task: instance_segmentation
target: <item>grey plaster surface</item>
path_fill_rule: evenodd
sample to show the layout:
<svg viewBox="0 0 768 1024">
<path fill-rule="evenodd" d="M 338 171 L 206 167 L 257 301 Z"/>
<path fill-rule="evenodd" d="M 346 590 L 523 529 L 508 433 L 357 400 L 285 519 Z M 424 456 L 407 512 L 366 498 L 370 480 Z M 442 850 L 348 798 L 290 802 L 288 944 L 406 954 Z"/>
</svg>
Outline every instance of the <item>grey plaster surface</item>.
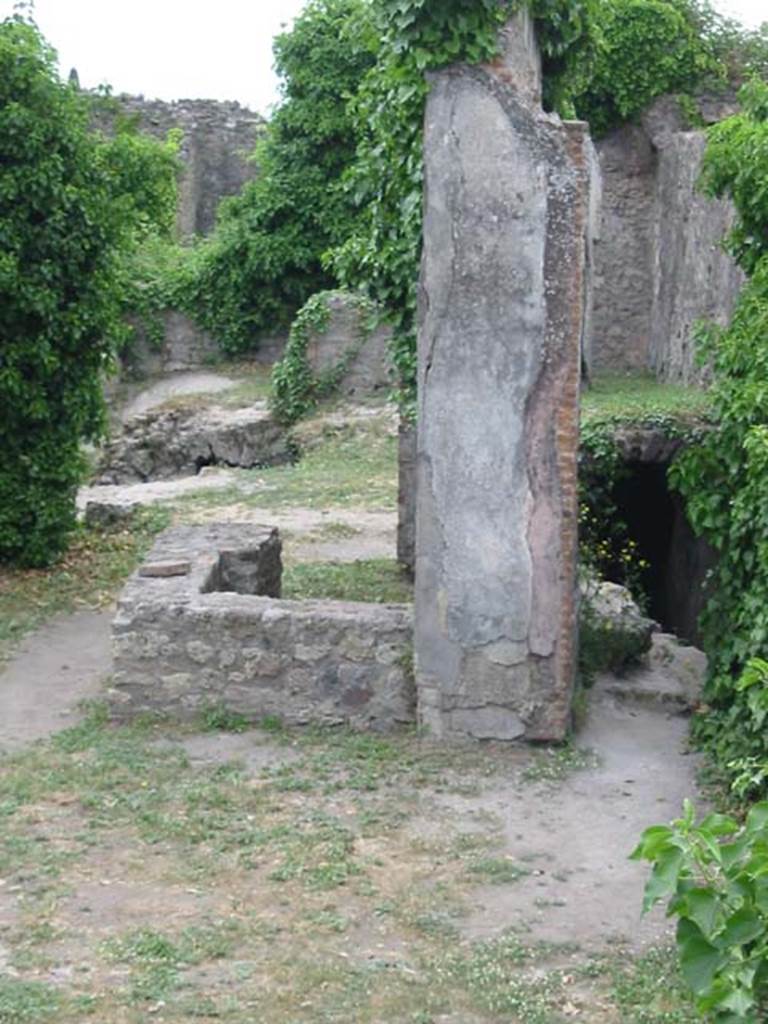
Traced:
<svg viewBox="0 0 768 1024">
<path fill-rule="evenodd" d="M 574 513 L 579 358 L 583 323 L 587 189 L 583 174 L 583 133 L 526 105 L 513 84 L 507 84 L 503 71 L 453 67 L 432 77 L 425 129 L 426 188 L 419 344 L 416 569 L 416 658 L 421 720 L 437 733 L 513 739 L 527 734 L 553 738 L 567 727 L 571 670 L 569 648 L 574 630 L 575 532 L 563 528 Z"/>
</svg>

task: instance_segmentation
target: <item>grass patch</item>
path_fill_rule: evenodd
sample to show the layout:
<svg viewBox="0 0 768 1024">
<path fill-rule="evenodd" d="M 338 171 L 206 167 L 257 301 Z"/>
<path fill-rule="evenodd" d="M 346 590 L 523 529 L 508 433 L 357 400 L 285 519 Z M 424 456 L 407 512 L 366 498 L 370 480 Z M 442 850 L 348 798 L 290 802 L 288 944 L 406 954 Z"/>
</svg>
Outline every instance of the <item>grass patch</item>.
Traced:
<svg viewBox="0 0 768 1024">
<path fill-rule="evenodd" d="M 663 383 L 650 376 L 642 375 L 607 375 L 596 377 L 589 388 L 585 388 L 581 396 L 581 411 L 582 423 L 606 420 L 640 421 L 662 417 L 680 419 L 699 419 L 707 413 L 710 403 L 708 394 L 699 388 Z"/>
<path fill-rule="evenodd" d="M 535 952 L 526 948 L 512 931 L 497 939 L 473 945 L 469 952 L 455 952 L 434 966 L 436 975 L 448 985 L 458 986 L 470 996 L 474 1005 L 495 1015 L 504 1015 L 503 1019 L 528 1024 L 553 1024 L 565 1019 L 555 1011 L 562 1000 L 562 980 L 558 972 L 527 974 L 520 969 L 535 960 Z"/>
<path fill-rule="evenodd" d="M 282 597 L 296 600 L 316 598 L 349 601 L 380 603 L 405 603 L 413 601 L 413 586 L 406 573 L 396 561 L 384 559 L 372 559 L 349 562 L 301 563 L 286 567 L 283 576 Z"/>
<path fill-rule="evenodd" d="M 178 741 L 187 733 L 149 720 L 118 729 L 108 722 L 103 707 L 95 704 L 82 724 L 0 763 L 0 876 L 23 897 L 23 918 L 2 937 L 21 976 L 0 982 L 0 1024 L 34 1021 L 79 1024 L 83 1021 L 224 1020 L 231 1024 L 320 1024 L 353 1020 L 357 1024 L 426 1024 L 440 1018 L 515 1024 L 562 1024 L 571 1018 L 562 1010 L 575 995 L 586 1020 L 593 997 L 617 1019 L 640 1024 L 691 1024 L 672 957 L 572 959 L 564 969 L 561 955 L 511 931 L 492 941 L 469 944 L 460 933 L 477 882 L 525 884 L 522 864 L 499 855 L 497 822 L 491 817 L 483 831 L 474 812 L 447 824 L 432 850 L 414 842 L 414 826 L 435 795 L 500 776 L 513 792 L 523 770 L 520 752 L 494 746 L 445 748 L 409 732 L 384 737 L 335 729 L 284 730 L 276 737 L 300 755 L 284 768 L 247 770 L 241 762 L 191 764 Z M 155 887 L 162 906 L 150 906 L 152 917 L 137 928 L 116 921 L 111 936 L 82 917 L 69 925 L 66 914 L 80 910 L 79 886 L 116 878 L 114 864 L 120 864 L 120 886 Z M 61 964 L 63 943 L 73 972 L 53 989 L 40 984 L 41 973 Z M 552 753 L 562 769 L 562 750 Z"/>
<path fill-rule="evenodd" d="M 40 1022 L 49 1020 L 59 1011 L 62 1001 L 60 995 L 52 986 L 32 981 L 24 981 L 0 977 L 0 1024 L 26 1024 L 26 1022 Z"/>
<path fill-rule="evenodd" d="M 191 511 L 235 504 L 240 506 L 279 509 L 298 507 L 317 509 L 360 507 L 371 509 L 394 510 L 397 505 L 397 438 L 391 434 L 389 423 L 382 418 L 372 417 L 366 421 L 332 429 L 322 443 L 310 449 L 297 463 L 261 469 L 239 471 L 237 485 L 219 490 L 191 494 L 178 500 L 178 508 Z"/>
<path fill-rule="evenodd" d="M 609 982 L 611 999 L 620 1011 L 622 1020 L 630 1021 L 634 1024 L 696 1024 L 701 1018 L 695 1011 L 690 994 L 679 972 L 676 952 L 670 948 L 655 948 L 637 957 L 618 956 L 595 962 L 593 970 L 598 973 L 604 973 Z"/>
<path fill-rule="evenodd" d="M 131 1002 L 157 1001 L 166 999 L 180 984 L 181 974 L 185 968 L 213 960 L 222 959 L 232 953 L 240 932 L 237 924 L 231 921 L 216 925 L 191 926 L 174 935 L 145 928 L 135 930 L 105 943 L 102 951 L 110 962 L 130 965 L 131 971 L 128 995 Z"/>
<path fill-rule="evenodd" d="M 231 710 L 221 704 L 213 704 L 203 709 L 200 715 L 200 726 L 203 732 L 217 732 L 242 733 L 251 728 L 251 722 L 246 716 Z"/>
<path fill-rule="evenodd" d="M 25 635 L 56 614 L 104 607 L 110 603 L 128 575 L 134 570 L 144 556 L 156 534 L 168 524 L 168 514 L 162 510 L 152 509 L 143 513 L 130 525 L 122 529 L 106 531 L 81 527 L 76 531 L 68 551 L 58 564 L 47 570 L 19 570 L 0 568 L 0 662 L 9 655 L 15 644 Z"/>
<path fill-rule="evenodd" d="M 468 873 L 474 882 L 503 885 L 516 883 L 531 873 L 529 869 L 522 867 L 509 857 L 487 857 L 472 861 L 468 867 Z"/>
<path fill-rule="evenodd" d="M 313 531 L 311 540 L 342 540 L 351 539 L 364 533 L 361 529 L 340 521 L 332 521 L 323 524 L 319 529 Z"/>
</svg>

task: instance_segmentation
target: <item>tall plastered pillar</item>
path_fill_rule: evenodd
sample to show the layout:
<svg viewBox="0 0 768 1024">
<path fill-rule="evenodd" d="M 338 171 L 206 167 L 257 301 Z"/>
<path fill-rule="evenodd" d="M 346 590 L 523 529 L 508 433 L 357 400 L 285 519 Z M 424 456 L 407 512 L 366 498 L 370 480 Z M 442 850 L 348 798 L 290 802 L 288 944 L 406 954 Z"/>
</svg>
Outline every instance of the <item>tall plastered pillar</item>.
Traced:
<svg viewBox="0 0 768 1024">
<path fill-rule="evenodd" d="M 585 316 L 585 258 L 590 182 L 589 142 L 585 126 L 544 114 L 540 106 L 540 62 L 528 19 L 520 15 L 505 28 L 502 57 L 492 66 L 454 66 L 432 76 L 425 125 L 425 217 L 419 330 L 415 657 L 420 721 L 439 737 L 556 740 L 567 734 L 576 658 L 577 461 L 580 354 Z"/>
</svg>

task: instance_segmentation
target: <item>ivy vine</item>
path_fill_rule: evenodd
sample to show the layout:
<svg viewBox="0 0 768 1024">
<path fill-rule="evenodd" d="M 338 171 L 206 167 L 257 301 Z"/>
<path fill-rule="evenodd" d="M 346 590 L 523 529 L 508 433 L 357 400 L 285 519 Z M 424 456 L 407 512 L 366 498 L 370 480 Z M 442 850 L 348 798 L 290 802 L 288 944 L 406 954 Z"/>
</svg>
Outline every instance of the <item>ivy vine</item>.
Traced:
<svg viewBox="0 0 768 1024">
<path fill-rule="evenodd" d="M 376 65 L 366 74 L 351 106 L 359 138 L 356 160 L 344 176 L 344 186 L 362 212 L 355 231 L 340 245 L 326 254 L 325 261 L 346 288 L 364 288 L 385 312 L 394 329 L 392 355 L 400 383 L 400 396 L 406 409 L 414 409 L 416 373 L 416 303 L 422 235 L 422 203 L 423 181 L 422 130 L 428 84 L 424 73 L 460 61 L 475 63 L 490 61 L 498 52 L 500 26 L 521 6 L 522 0 L 378 0 L 375 6 L 382 43 Z M 547 102 L 562 105 L 590 67 L 596 48 L 597 0 L 528 0 L 543 50 Z"/>
<path fill-rule="evenodd" d="M 308 414 L 319 402 L 335 392 L 350 366 L 370 336 L 377 322 L 375 305 L 363 294 L 332 290 L 318 293 L 310 298 L 294 319 L 283 357 L 273 368 L 270 406 L 274 417 L 281 424 L 289 426 Z M 339 299 L 351 304 L 357 316 L 358 328 L 357 336 L 333 364 L 317 374 L 308 360 L 308 343 L 313 334 L 326 333 L 331 320 L 333 302 Z"/>
<path fill-rule="evenodd" d="M 764 785 L 768 787 L 768 689 L 737 682 L 752 657 L 766 657 L 768 646 L 768 85 L 755 81 L 739 94 L 744 112 L 711 128 L 705 162 L 704 183 L 709 194 L 731 196 L 738 214 L 730 240 L 730 249 L 749 277 L 728 327 L 711 327 L 700 330 L 701 355 L 713 366 L 712 402 L 717 427 L 696 446 L 685 452 L 672 468 L 671 481 L 685 496 L 692 525 L 718 550 L 719 560 L 701 625 L 710 671 L 706 692 L 707 710 L 696 721 L 695 732 L 730 778 L 738 777 L 746 758 L 758 759 L 766 769 Z"/>
</svg>

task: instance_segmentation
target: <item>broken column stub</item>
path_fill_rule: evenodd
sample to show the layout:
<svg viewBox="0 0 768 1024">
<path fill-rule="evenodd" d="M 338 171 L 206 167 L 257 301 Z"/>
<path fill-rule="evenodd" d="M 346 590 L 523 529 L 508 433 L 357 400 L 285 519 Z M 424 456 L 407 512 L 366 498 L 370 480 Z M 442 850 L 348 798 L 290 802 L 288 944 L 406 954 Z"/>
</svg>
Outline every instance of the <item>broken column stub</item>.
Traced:
<svg viewBox="0 0 768 1024">
<path fill-rule="evenodd" d="M 415 649 L 420 721 L 436 735 L 499 739 L 560 740 L 568 733 L 576 654 L 577 459 L 580 346 L 584 321 L 585 259 L 590 163 L 586 128 L 546 115 L 508 80 L 502 67 L 452 67 L 433 75 L 426 114 L 424 255 L 422 264 L 419 351 L 418 481 Z"/>
</svg>

